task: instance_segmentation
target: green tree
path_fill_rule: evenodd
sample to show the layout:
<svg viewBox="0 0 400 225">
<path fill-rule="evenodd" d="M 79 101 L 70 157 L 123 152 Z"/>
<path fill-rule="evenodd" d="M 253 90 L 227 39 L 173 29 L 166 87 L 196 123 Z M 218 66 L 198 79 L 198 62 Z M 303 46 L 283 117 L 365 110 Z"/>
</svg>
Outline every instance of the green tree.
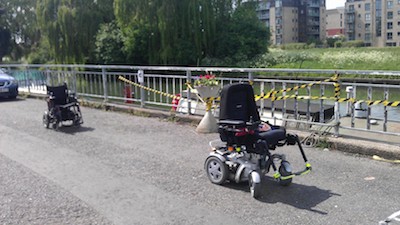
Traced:
<svg viewBox="0 0 400 225">
<path fill-rule="evenodd" d="M 120 30 L 115 23 L 108 23 L 106 24 L 102 24 L 98 33 L 96 37 L 96 43 L 95 56 L 97 63 L 104 64 L 120 64 L 124 63 L 126 59 L 123 50 L 123 39 L 122 34 Z"/>
<path fill-rule="evenodd" d="M 137 59 L 137 55 L 147 56 L 143 62 L 149 64 L 178 64 L 182 65 L 195 64 L 206 54 L 212 51 L 213 40 L 215 33 L 215 28 L 214 13 L 212 5 L 212 1 L 206 0 L 153 0 L 149 1 L 139 0 L 115 0 L 115 12 L 118 23 L 122 29 L 125 37 L 125 45 L 130 59 Z M 189 47 L 190 51 L 184 50 L 183 47 Z"/>
<path fill-rule="evenodd" d="M 231 63 L 249 60 L 259 55 L 267 52 L 268 48 L 270 35 L 267 27 L 260 22 L 257 17 L 254 3 L 248 2 L 245 4 L 240 4 L 234 11 L 230 17 L 224 16 L 218 27 L 219 35 L 216 44 L 216 48 L 215 57 L 220 59 L 229 58 L 227 63 Z"/>
<path fill-rule="evenodd" d="M 0 21 L 2 25 L 3 33 L 2 38 L 9 37 L 9 47 L 3 49 L 3 53 L 5 49 L 10 50 L 6 52 L 9 53 L 13 60 L 18 60 L 22 57 L 30 53 L 32 47 L 37 43 L 39 39 L 39 35 L 36 22 L 35 9 L 35 1 L 29 0 L 15 0 L 11 1 L 6 1 L 0 5 L 2 13 L 0 16 Z M 2 42 L 4 43 L 7 41 L 3 40 Z M 9 35 L 5 34 L 9 32 Z"/>
<path fill-rule="evenodd" d="M 100 24 L 109 22 L 114 19 L 113 12 L 113 2 L 105 0 L 37 0 L 36 11 L 39 25 L 45 38 L 48 39 L 51 53 L 57 63 L 84 63 L 90 60 L 90 57 L 95 48 L 95 36 L 99 28 Z"/>
</svg>

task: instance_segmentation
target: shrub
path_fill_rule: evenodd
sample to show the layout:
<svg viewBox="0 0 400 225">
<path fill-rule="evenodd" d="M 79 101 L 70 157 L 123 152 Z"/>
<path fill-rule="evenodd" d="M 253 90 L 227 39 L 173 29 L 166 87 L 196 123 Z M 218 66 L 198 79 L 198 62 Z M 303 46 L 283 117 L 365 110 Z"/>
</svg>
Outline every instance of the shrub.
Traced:
<svg viewBox="0 0 400 225">
<path fill-rule="evenodd" d="M 350 41 L 344 42 L 342 47 L 362 47 L 364 46 L 364 42 L 361 40 L 353 40 L 355 41 Z"/>
</svg>

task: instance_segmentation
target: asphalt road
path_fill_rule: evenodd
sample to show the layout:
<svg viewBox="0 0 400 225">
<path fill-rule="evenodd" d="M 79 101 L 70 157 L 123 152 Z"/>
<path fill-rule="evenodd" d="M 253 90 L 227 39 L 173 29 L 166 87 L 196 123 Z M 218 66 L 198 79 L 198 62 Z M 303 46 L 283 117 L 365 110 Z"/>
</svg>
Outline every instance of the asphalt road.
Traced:
<svg viewBox="0 0 400 225">
<path fill-rule="evenodd" d="M 400 208 L 399 174 L 400 166 L 371 160 L 360 156 L 348 155 L 338 151 L 326 151 L 310 148 L 305 149 L 313 168 L 312 174 L 295 178 L 291 187 L 281 187 L 268 176 L 263 182 L 263 197 L 259 200 L 252 199 L 246 184 L 228 184 L 221 186 L 210 184 L 202 166 L 208 153 L 208 142 L 218 138 L 218 134 L 199 134 L 195 132 L 195 127 L 189 124 L 180 124 L 155 118 L 138 117 L 122 113 L 109 112 L 88 108 L 82 108 L 84 123 L 81 128 L 64 127 L 58 131 L 42 128 L 41 118 L 46 106 L 44 100 L 20 99 L 15 101 L 0 100 L 0 224 L 114 224 L 118 225 L 139 224 L 365 224 L 375 224 Z M 295 148 L 285 146 L 275 151 L 287 153 L 290 162 L 300 171 L 302 165 L 299 151 Z"/>
</svg>

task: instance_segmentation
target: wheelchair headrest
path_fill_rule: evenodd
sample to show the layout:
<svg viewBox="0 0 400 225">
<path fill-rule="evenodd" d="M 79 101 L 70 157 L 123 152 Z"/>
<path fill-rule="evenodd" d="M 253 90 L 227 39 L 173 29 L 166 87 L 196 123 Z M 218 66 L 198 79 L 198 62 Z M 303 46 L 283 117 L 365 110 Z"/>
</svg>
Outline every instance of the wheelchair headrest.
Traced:
<svg viewBox="0 0 400 225">
<path fill-rule="evenodd" d="M 224 86 L 221 92 L 220 111 L 219 120 L 238 120 L 247 122 L 250 121 L 260 121 L 260 117 L 257 108 L 254 97 L 254 93 L 253 89 L 251 85 L 246 83 L 237 83 Z"/>
<path fill-rule="evenodd" d="M 55 97 L 56 103 L 57 104 L 66 104 L 68 97 L 68 89 L 66 84 L 59 86 L 46 86 L 47 88 L 47 94 L 50 96 Z"/>
</svg>

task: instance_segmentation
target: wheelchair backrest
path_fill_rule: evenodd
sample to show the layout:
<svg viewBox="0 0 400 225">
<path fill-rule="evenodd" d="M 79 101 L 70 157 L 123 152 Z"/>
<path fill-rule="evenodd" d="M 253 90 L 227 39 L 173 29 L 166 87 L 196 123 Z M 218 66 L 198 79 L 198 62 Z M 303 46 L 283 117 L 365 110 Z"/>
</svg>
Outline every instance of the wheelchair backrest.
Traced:
<svg viewBox="0 0 400 225">
<path fill-rule="evenodd" d="M 66 84 L 59 86 L 47 86 L 47 95 L 53 97 L 54 97 L 54 104 L 58 105 L 62 105 L 67 104 L 68 98 L 68 89 Z"/>
<path fill-rule="evenodd" d="M 260 118 L 255 101 L 253 88 L 250 84 L 240 83 L 237 83 L 224 86 L 221 92 L 220 111 L 219 120 L 237 120 L 246 122 L 253 121 L 260 121 Z"/>
<path fill-rule="evenodd" d="M 260 118 L 255 101 L 253 89 L 251 85 L 242 83 L 237 83 L 224 86 L 221 92 L 220 106 L 219 125 L 220 125 L 218 130 L 221 140 L 225 142 L 230 146 L 236 145 L 237 146 L 241 146 L 245 145 L 248 151 L 252 151 L 257 137 L 252 133 L 248 133 L 243 129 L 247 126 L 247 122 L 259 122 Z M 238 132 L 237 129 L 238 129 L 244 132 Z"/>
</svg>

